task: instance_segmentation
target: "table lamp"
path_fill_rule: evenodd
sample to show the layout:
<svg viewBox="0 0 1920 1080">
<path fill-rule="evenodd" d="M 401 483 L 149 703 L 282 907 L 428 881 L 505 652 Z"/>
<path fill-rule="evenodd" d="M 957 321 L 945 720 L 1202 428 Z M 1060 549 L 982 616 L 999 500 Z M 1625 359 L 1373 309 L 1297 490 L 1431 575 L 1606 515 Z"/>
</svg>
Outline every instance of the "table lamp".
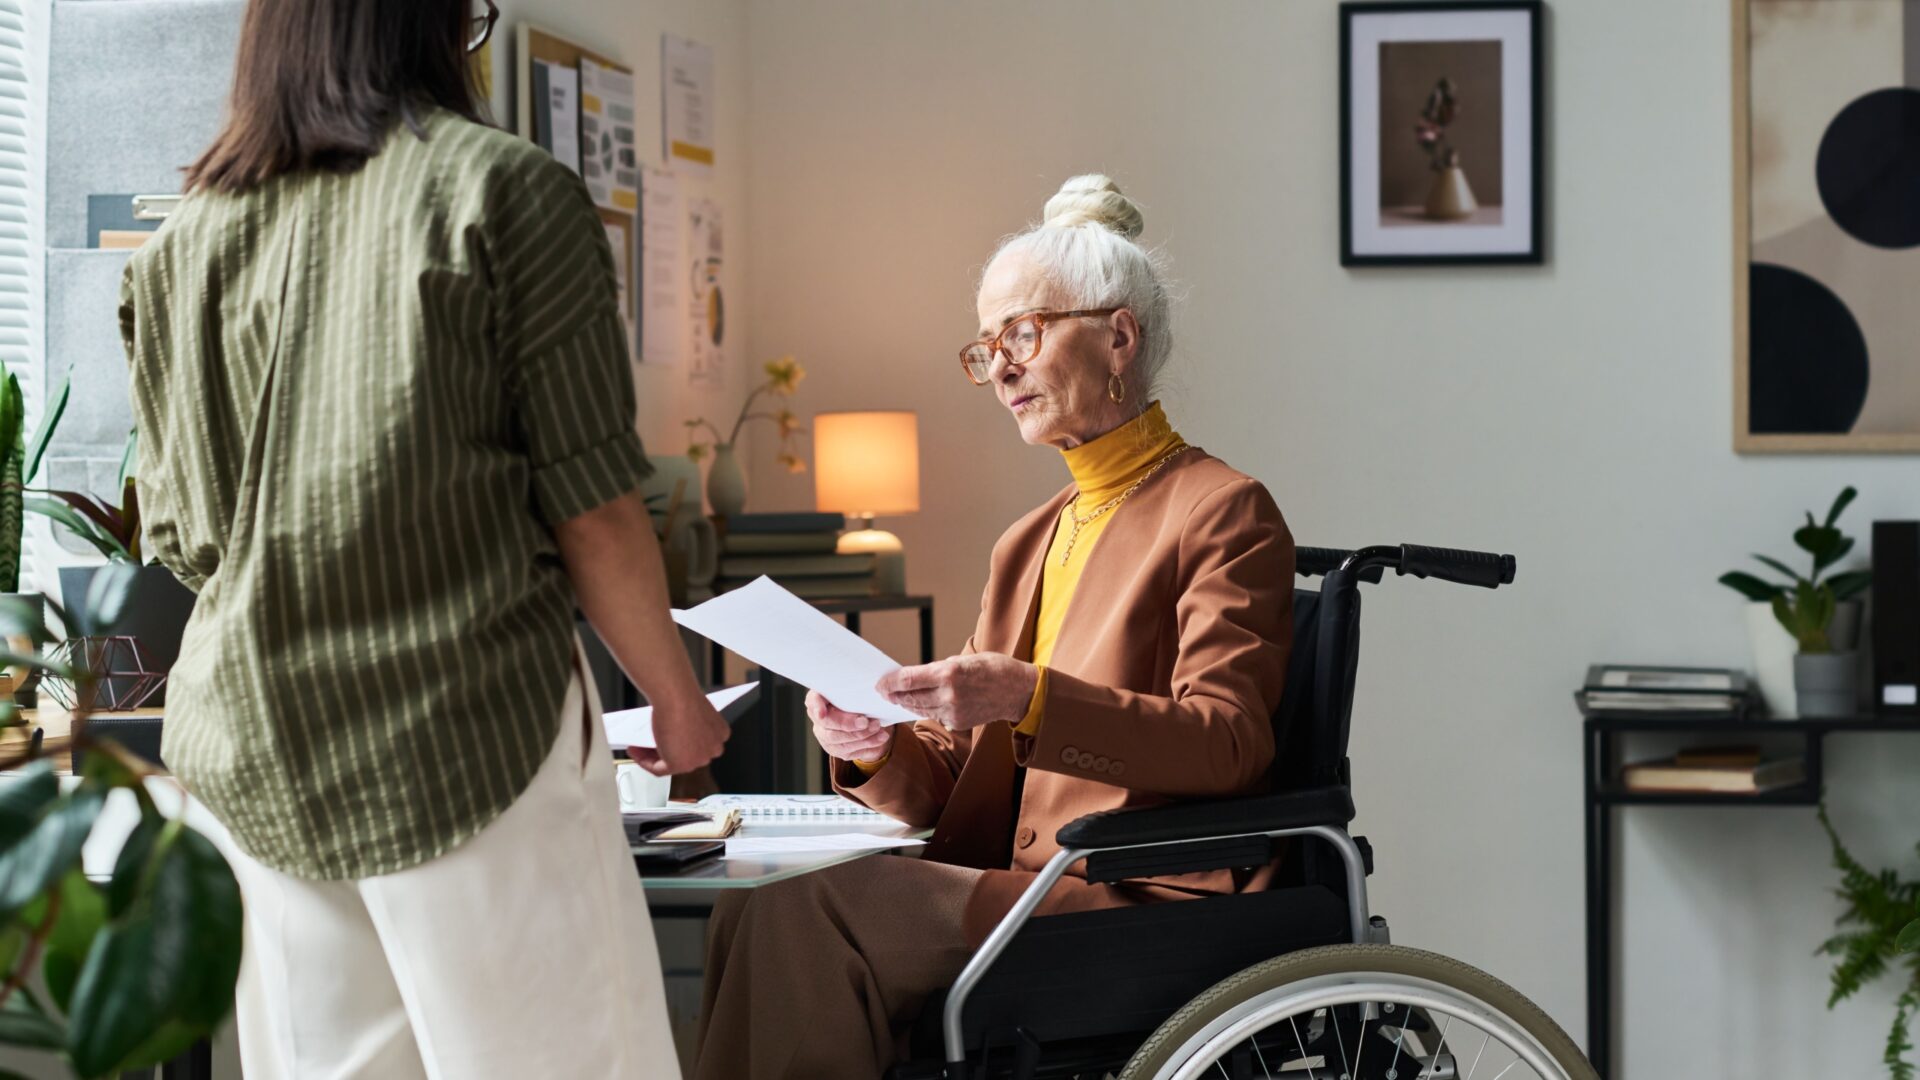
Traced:
<svg viewBox="0 0 1920 1080">
<path fill-rule="evenodd" d="M 812 432 L 817 511 L 842 513 L 857 521 L 858 528 L 839 537 L 837 552 L 874 555 L 876 592 L 881 595 L 903 595 L 906 591 L 904 553 L 898 536 L 872 527 L 873 518 L 919 511 L 917 416 L 913 411 L 821 412 L 814 417 Z"/>
</svg>

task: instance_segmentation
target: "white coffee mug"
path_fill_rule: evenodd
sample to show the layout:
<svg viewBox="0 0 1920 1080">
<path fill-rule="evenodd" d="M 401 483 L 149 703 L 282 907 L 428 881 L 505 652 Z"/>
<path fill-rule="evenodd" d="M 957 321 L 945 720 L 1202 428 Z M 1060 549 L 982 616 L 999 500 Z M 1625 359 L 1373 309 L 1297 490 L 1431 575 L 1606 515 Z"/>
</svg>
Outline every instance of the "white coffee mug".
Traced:
<svg viewBox="0 0 1920 1080">
<path fill-rule="evenodd" d="M 616 762 L 615 780 L 622 812 L 664 807 L 668 801 L 671 785 L 671 777 L 656 776 L 630 761 Z"/>
</svg>

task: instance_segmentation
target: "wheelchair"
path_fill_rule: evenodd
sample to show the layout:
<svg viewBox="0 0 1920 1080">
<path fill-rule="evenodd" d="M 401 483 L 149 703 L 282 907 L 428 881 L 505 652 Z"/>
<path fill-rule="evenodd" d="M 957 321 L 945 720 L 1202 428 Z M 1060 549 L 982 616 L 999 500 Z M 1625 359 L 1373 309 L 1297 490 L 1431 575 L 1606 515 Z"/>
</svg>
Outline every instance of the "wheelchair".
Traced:
<svg viewBox="0 0 1920 1080">
<path fill-rule="evenodd" d="M 911 1054 L 888 1072 L 888 1080 L 1103 1080 L 1239 1080 L 1283 1076 L 1293 1080 L 1599 1080 L 1572 1040 L 1539 1007 L 1490 975 L 1438 954 L 1392 945 L 1385 919 L 1369 912 L 1366 891 L 1373 856 L 1367 841 L 1346 831 L 1354 815 L 1346 753 L 1358 657 L 1361 583 L 1380 583 L 1384 571 L 1493 589 L 1513 581 L 1513 556 L 1405 545 L 1346 550 L 1303 548 L 1296 553 L 1299 575 L 1323 578 L 1320 591 L 1295 589 L 1293 646 L 1282 700 L 1273 718 L 1278 742 L 1269 795 L 1088 815 L 1060 829 L 1058 852 L 984 942 L 942 999 L 931 1002 L 910 1037 Z M 1033 918 L 1032 911 L 1068 869 L 1084 860 L 1087 880 L 1098 882 L 1273 863 L 1278 858 L 1280 879 L 1267 891 Z"/>
</svg>

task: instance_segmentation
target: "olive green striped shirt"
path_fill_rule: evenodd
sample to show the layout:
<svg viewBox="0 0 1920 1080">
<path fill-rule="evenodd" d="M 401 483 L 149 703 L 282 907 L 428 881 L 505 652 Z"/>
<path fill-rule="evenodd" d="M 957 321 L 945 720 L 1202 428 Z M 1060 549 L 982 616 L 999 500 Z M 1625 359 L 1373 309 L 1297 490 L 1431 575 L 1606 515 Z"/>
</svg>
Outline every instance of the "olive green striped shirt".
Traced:
<svg viewBox="0 0 1920 1080">
<path fill-rule="evenodd" d="M 128 263 L 120 316 L 131 367 L 146 545 L 200 596 L 169 684 L 163 755 L 171 769 L 259 861 L 300 877 L 346 880 L 394 872 L 448 851 L 492 821 L 523 791 L 552 747 L 572 663 L 574 599 L 551 529 L 635 488 L 649 471 L 637 434 L 631 373 L 607 236 L 580 179 L 531 143 L 442 111 L 425 111 L 420 134 L 398 124 L 381 153 L 356 173 L 289 173 L 243 195 L 193 194 Z"/>
</svg>

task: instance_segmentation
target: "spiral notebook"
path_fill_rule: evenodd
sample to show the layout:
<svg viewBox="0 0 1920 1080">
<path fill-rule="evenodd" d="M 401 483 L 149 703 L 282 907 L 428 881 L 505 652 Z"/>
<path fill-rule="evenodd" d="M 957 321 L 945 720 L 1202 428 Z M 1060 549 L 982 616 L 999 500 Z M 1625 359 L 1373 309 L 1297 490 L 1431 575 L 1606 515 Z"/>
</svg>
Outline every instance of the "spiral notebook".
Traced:
<svg viewBox="0 0 1920 1080">
<path fill-rule="evenodd" d="M 841 795 L 781 794 L 716 794 L 700 799 L 697 806 L 710 810 L 736 809 L 747 822 L 859 821 L 869 823 L 885 823 L 894 820 Z"/>
</svg>

